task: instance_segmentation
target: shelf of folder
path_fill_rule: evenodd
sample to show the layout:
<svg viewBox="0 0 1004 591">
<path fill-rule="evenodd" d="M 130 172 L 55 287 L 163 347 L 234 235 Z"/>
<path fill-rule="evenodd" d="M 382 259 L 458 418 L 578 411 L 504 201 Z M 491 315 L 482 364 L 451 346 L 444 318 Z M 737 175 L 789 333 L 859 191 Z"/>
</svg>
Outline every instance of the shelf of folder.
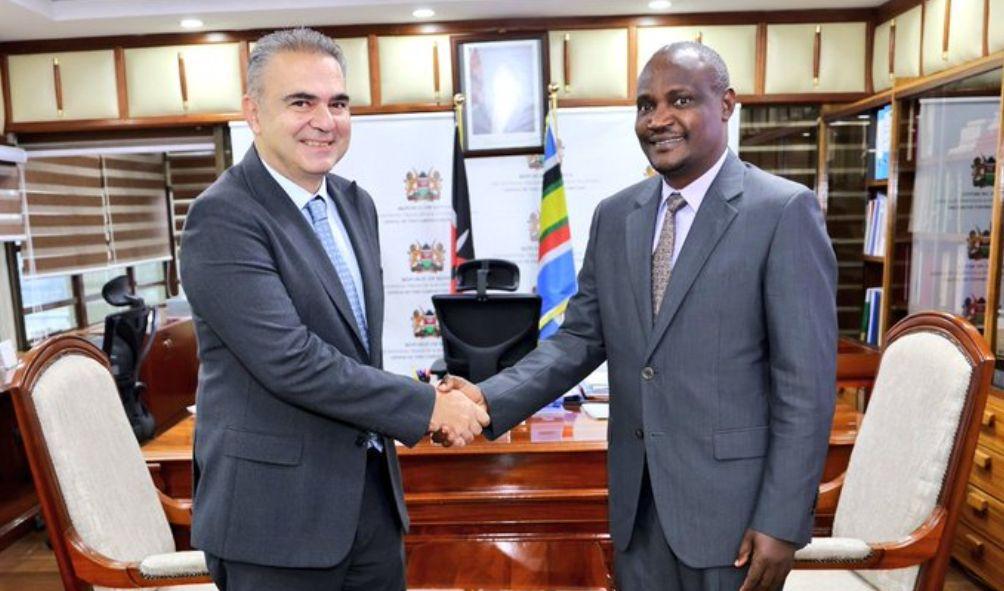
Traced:
<svg viewBox="0 0 1004 591">
<path fill-rule="evenodd" d="M 862 255 L 862 261 L 867 263 L 880 264 L 885 264 L 885 256 L 869 255 Z"/>
</svg>

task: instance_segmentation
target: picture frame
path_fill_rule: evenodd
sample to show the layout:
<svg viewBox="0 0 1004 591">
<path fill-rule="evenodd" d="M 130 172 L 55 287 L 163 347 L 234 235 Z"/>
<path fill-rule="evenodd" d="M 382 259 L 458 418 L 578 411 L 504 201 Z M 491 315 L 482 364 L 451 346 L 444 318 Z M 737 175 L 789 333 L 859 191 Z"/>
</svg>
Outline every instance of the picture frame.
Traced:
<svg viewBox="0 0 1004 591">
<path fill-rule="evenodd" d="M 542 153 L 547 100 L 547 87 L 545 75 L 548 71 L 547 33 L 526 33 L 515 35 L 479 35 L 457 36 L 451 40 L 454 58 L 454 88 L 465 97 L 462 113 L 464 152 L 466 156 L 488 156 Z"/>
</svg>

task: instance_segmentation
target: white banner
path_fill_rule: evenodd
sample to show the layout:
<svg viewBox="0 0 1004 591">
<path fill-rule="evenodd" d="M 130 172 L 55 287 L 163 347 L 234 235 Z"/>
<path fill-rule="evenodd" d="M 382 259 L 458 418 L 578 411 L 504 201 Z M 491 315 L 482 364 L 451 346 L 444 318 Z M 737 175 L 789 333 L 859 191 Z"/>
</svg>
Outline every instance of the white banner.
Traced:
<svg viewBox="0 0 1004 591">
<path fill-rule="evenodd" d="M 385 297 L 384 364 L 387 370 L 408 375 L 442 357 L 438 326 L 432 312 L 431 295 L 449 291 L 449 238 L 451 213 L 453 113 L 353 116 L 351 148 L 333 172 L 357 182 L 373 196 L 379 213 Z M 599 201 L 651 174 L 634 132 L 635 107 L 558 109 L 558 134 L 562 152 L 562 168 L 577 270 L 584 254 L 592 213 Z M 466 159 L 466 167 L 471 200 L 475 253 L 478 258 L 502 258 L 518 263 L 521 273 L 520 292 L 531 292 L 536 285 L 538 213 L 542 189 L 542 166 L 538 156 L 508 156 Z M 231 140 L 234 162 L 239 161 L 252 143 L 252 135 L 245 123 L 231 123 Z M 738 152 L 739 105 L 729 124 L 730 148 Z"/>
<path fill-rule="evenodd" d="M 910 229 L 913 234 L 908 302 L 910 313 L 922 310 L 937 309 L 961 315 L 982 327 L 986 306 L 993 196 L 993 161 L 997 145 L 1000 99 L 996 97 L 926 98 L 920 101 L 917 147 L 918 151 Z"/>
</svg>

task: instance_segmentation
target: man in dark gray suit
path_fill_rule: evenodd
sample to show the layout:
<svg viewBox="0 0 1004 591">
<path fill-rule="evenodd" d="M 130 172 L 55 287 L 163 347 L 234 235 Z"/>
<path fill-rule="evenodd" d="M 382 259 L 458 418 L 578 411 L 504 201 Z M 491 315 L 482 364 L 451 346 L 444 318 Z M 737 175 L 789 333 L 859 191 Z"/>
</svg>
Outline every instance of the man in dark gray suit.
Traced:
<svg viewBox="0 0 1004 591">
<path fill-rule="evenodd" d="M 618 585 L 620 590 L 770 590 L 780 587 L 790 568 L 794 550 L 810 540 L 814 501 L 826 454 L 835 395 L 836 329 L 835 298 L 836 263 L 817 200 L 809 189 L 743 164 L 727 148 L 727 124 L 736 103 L 724 62 L 711 48 L 695 43 L 675 43 L 656 52 L 638 80 L 636 134 L 657 175 L 602 201 L 594 215 L 578 288 L 559 332 L 512 368 L 476 386 L 455 378 L 448 383 L 486 406 L 492 419 L 489 435 L 502 434 L 607 360 L 610 381 L 609 466 L 610 517 Z"/>
<path fill-rule="evenodd" d="M 244 112 L 254 136 L 254 148 L 195 201 L 187 218 L 181 254 L 181 276 L 195 318 L 200 360 L 195 457 L 193 544 L 206 552 L 210 573 L 221 590 L 401 590 L 405 588 L 402 532 L 408 525 L 394 440 L 412 445 L 429 432 L 448 427 L 456 445 L 470 441 L 489 417 L 463 394 L 437 395 L 431 386 L 380 370 L 383 305 L 376 208 L 368 194 L 352 182 L 327 173 L 346 152 L 350 139 L 349 99 L 345 92 L 344 59 L 338 45 L 315 31 L 302 29 L 272 33 L 258 42 L 250 58 Z"/>
</svg>

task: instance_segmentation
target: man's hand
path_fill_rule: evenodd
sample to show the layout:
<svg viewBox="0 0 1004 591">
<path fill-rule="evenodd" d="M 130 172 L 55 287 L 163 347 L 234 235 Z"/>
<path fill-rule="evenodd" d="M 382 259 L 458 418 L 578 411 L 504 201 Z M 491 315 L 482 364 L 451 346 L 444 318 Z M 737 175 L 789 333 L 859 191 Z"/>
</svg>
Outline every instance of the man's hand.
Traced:
<svg viewBox="0 0 1004 591">
<path fill-rule="evenodd" d="M 487 426 L 490 420 L 487 416 L 487 404 L 481 391 L 477 386 L 465 379 L 457 376 L 447 375 L 437 386 L 437 391 L 440 396 L 452 393 L 458 393 L 463 395 L 477 406 L 484 413 L 486 420 L 481 423 L 481 427 Z M 432 432 L 432 440 L 446 447 L 453 445 L 463 445 L 462 441 L 448 426 Z"/>
<path fill-rule="evenodd" d="M 480 388 L 464 378 L 448 374 L 444 378 L 437 386 L 437 390 L 441 393 L 445 393 L 454 390 L 459 390 L 473 402 L 487 412 L 487 403 Z"/>
<path fill-rule="evenodd" d="M 752 529 L 747 529 L 742 540 L 735 564 L 738 569 L 750 562 L 750 567 L 740 591 L 773 591 L 780 588 L 792 567 L 795 548 L 791 543 L 770 536 Z"/>
<path fill-rule="evenodd" d="M 483 427 L 488 425 L 490 420 L 486 411 L 473 402 L 461 392 L 457 391 L 441 392 L 436 393 L 435 403 L 428 431 L 441 437 L 440 444 L 462 446 L 473 441 L 474 437 L 482 432 Z"/>
</svg>

